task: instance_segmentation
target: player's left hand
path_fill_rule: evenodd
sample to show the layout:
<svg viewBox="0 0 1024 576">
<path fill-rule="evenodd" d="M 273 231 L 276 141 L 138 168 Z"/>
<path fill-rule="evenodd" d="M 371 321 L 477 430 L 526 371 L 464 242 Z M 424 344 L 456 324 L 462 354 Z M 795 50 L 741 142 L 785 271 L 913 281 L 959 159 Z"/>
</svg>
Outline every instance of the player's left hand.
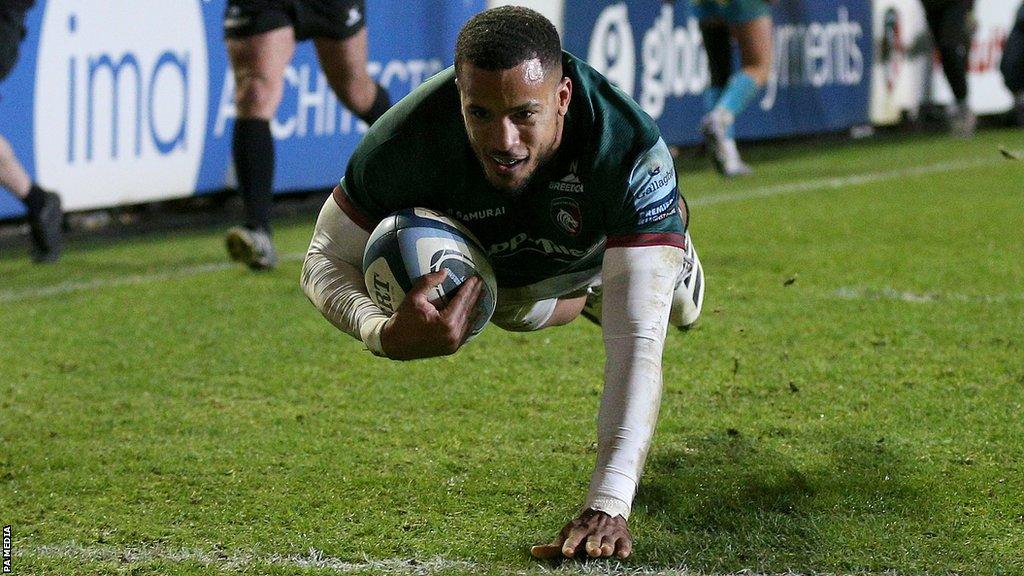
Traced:
<svg viewBox="0 0 1024 576">
<path fill-rule="evenodd" d="M 629 532 L 626 519 L 621 516 L 612 517 L 603 512 L 587 509 L 563 527 L 558 537 L 550 544 L 533 546 L 530 554 L 539 559 L 552 559 L 561 556 L 570 558 L 584 552 L 590 557 L 610 558 L 614 555 L 621 559 L 627 558 L 632 550 L 632 538 Z"/>
</svg>

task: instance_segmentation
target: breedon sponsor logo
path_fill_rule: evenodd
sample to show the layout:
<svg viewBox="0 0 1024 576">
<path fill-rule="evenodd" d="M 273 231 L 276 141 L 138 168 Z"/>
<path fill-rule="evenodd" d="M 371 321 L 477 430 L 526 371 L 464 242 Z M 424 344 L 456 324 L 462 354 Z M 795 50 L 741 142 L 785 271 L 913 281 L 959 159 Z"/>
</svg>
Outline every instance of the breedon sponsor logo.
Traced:
<svg viewBox="0 0 1024 576">
<path fill-rule="evenodd" d="M 198 1 L 108 0 L 101 3 L 87 3 L 74 0 L 48 0 L 43 21 L 37 63 L 34 118 L 37 171 L 41 181 L 61 191 L 69 208 L 75 209 L 136 202 L 189 193 L 194 188 L 203 151 L 208 102 L 207 52 L 202 12 Z"/>
</svg>

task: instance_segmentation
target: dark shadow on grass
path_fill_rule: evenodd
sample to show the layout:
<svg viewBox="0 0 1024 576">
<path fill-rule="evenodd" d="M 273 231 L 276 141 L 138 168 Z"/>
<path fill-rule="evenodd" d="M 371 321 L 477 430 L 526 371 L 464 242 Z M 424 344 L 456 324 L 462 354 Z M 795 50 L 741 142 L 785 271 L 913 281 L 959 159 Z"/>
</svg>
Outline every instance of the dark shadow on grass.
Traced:
<svg viewBox="0 0 1024 576">
<path fill-rule="evenodd" d="M 825 526 L 834 531 L 839 525 L 870 525 L 879 518 L 902 522 L 926 519 L 934 509 L 926 490 L 908 482 L 908 459 L 886 446 L 884 440 L 849 437 L 836 438 L 829 452 L 819 456 L 813 464 L 800 463 L 755 438 L 748 438 L 734 431 L 689 441 L 685 450 L 660 445 L 652 455 L 633 510 L 641 511 L 650 525 L 649 541 L 638 546 L 640 562 L 662 566 L 687 566 L 695 569 L 730 572 L 747 568 L 777 572 L 789 570 L 819 570 L 830 568 L 818 565 L 822 552 L 842 545 L 823 533 Z"/>
</svg>

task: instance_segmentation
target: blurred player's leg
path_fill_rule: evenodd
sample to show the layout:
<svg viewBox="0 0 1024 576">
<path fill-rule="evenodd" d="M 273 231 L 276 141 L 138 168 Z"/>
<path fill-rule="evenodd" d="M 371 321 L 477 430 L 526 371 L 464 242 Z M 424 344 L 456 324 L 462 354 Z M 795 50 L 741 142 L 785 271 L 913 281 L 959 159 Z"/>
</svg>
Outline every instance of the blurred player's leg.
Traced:
<svg viewBox="0 0 1024 576">
<path fill-rule="evenodd" d="M 366 71 L 368 58 L 367 41 L 367 31 L 364 27 L 353 35 L 344 39 L 316 38 L 314 40 L 321 66 L 334 92 L 342 103 L 367 124 L 373 124 L 390 106 L 390 98 L 386 89 L 373 81 Z"/>
<path fill-rule="evenodd" d="M 710 82 L 703 95 L 704 109 L 705 114 L 710 113 L 718 104 L 727 83 L 733 71 L 732 44 L 730 33 L 727 25 L 721 20 L 700 21 L 700 26 L 710 74 Z"/>
<path fill-rule="evenodd" d="M 968 103 L 967 69 L 971 39 L 971 34 L 968 28 L 969 11 L 966 3 L 958 0 L 950 0 L 942 4 L 925 6 L 928 24 L 940 54 L 943 70 L 955 98 L 955 103 L 950 112 L 950 127 L 953 134 L 962 137 L 968 137 L 974 134 L 977 121 Z"/>
<path fill-rule="evenodd" d="M 63 219 L 60 197 L 56 194 L 45 190 L 33 183 L 25 168 L 17 158 L 9 142 L 0 135 L 0 186 L 10 191 L 25 204 L 33 243 L 30 255 L 35 262 L 55 262 L 59 257 L 63 247 L 62 225 Z M 26 32 L 24 26 L 27 9 L 10 6 L 2 6 L 0 12 L 0 80 L 4 80 L 16 64 L 19 52 L 19 45 Z"/>
<path fill-rule="evenodd" d="M 238 186 L 244 200 L 246 217 L 244 229 L 233 229 L 228 233 L 227 244 L 232 259 L 243 262 L 254 269 L 267 269 L 276 265 L 277 258 L 270 237 L 270 216 L 274 167 L 274 144 L 269 121 L 274 115 L 283 95 L 284 71 L 294 52 L 296 41 L 292 27 L 281 27 L 269 31 L 241 38 L 227 38 L 228 53 L 235 79 L 237 115 L 232 140 L 232 153 L 238 180 Z"/>
<path fill-rule="evenodd" d="M 32 182 L 28 174 L 16 157 L 8 141 L 0 135 L 0 186 L 10 191 L 24 203 L 30 228 L 32 242 L 31 257 L 36 263 L 50 263 L 59 260 L 63 247 L 63 215 L 60 197 L 55 193 L 45 190 L 38 185 Z"/>
<path fill-rule="evenodd" d="M 1017 126 L 1024 126 L 1024 4 L 1018 11 L 1013 28 L 1007 38 L 1000 66 L 1005 85 L 1014 95 L 1015 100 L 1014 119 Z"/>
<path fill-rule="evenodd" d="M 739 176 L 749 174 L 751 169 L 740 158 L 733 135 L 733 126 L 736 118 L 750 103 L 767 80 L 771 65 L 772 41 L 772 24 L 770 16 L 761 16 L 748 21 L 730 25 L 730 29 L 740 48 L 742 68 L 730 76 L 714 108 L 705 118 L 702 127 L 713 160 L 717 169 L 725 176 Z"/>
</svg>

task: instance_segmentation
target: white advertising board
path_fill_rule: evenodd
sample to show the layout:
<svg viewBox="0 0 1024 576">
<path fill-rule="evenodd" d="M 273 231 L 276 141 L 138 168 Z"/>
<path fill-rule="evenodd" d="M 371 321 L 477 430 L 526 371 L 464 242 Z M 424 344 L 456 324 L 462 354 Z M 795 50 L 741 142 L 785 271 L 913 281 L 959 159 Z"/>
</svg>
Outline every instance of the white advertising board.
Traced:
<svg viewBox="0 0 1024 576">
<path fill-rule="evenodd" d="M 932 48 L 933 44 L 920 0 L 875 0 L 873 7 L 874 16 L 874 67 L 872 85 L 871 119 L 874 124 L 890 124 L 898 121 L 904 111 L 914 112 L 924 103 L 948 104 L 954 100 L 939 60 Z M 976 23 L 971 47 L 968 78 L 969 106 L 978 114 L 990 114 L 1005 112 L 1012 106 L 1012 96 L 1005 87 L 999 68 L 1003 49 L 1021 0 L 976 0 L 973 16 Z"/>
</svg>

